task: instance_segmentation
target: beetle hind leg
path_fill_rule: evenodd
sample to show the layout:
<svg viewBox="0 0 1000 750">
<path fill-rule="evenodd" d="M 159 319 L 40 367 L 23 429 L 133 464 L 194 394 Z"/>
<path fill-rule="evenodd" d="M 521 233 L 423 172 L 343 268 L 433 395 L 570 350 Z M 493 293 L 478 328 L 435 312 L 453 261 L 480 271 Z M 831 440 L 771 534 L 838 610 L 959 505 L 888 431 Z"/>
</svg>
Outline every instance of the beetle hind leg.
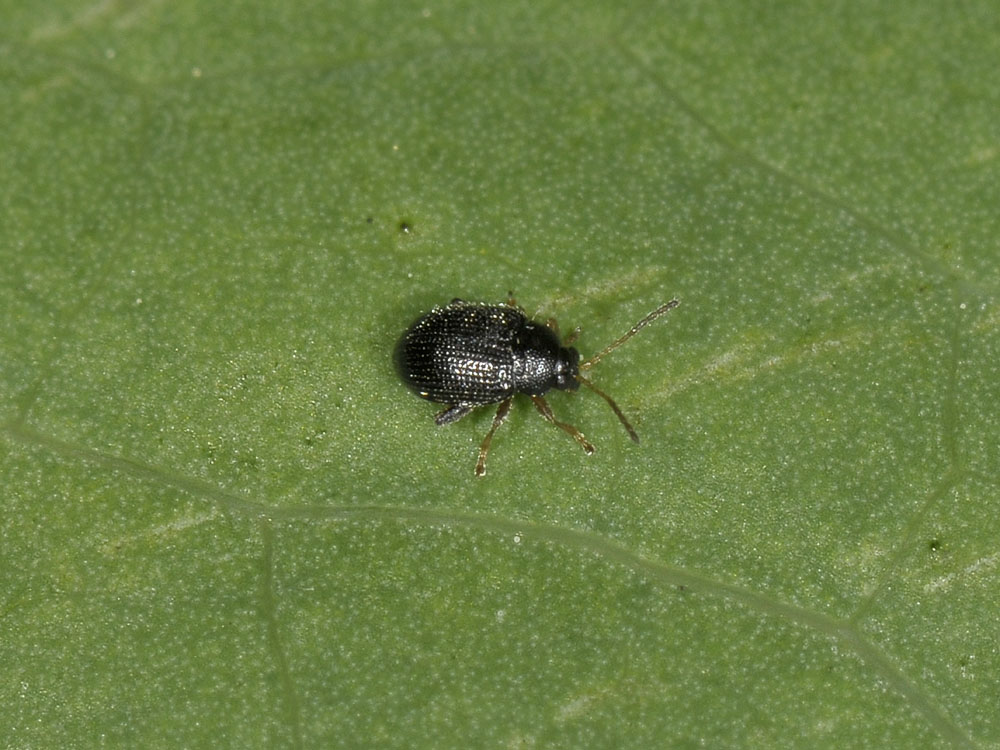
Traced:
<svg viewBox="0 0 1000 750">
<path fill-rule="evenodd" d="M 588 455 L 593 454 L 594 450 L 594 446 L 574 427 L 556 419 L 551 409 L 545 400 L 540 396 L 531 395 L 531 398 L 541 415 L 548 421 L 566 432 L 576 440 Z"/>
<path fill-rule="evenodd" d="M 478 460 L 475 469 L 475 474 L 480 477 L 484 475 L 486 470 L 485 465 L 486 460 L 494 434 L 498 428 L 506 419 L 510 411 L 512 399 L 508 398 L 500 403 L 490 428 L 481 445 Z"/>
<path fill-rule="evenodd" d="M 467 415 L 474 408 L 473 405 L 463 404 L 456 404 L 449 406 L 440 412 L 435 417 L 435 423 L 438 425 L 444 425 L 457 421 Z"/>
</svg>

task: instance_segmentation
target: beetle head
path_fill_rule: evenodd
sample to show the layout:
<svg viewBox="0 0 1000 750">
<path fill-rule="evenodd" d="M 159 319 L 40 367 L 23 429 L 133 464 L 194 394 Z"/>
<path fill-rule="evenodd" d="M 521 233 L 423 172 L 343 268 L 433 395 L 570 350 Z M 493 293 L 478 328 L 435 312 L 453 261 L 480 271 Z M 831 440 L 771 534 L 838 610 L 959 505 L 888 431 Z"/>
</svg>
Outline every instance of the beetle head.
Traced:
<svg viewBox="0 0 1000 750">
<path fill-rule="evenodd" d="M 553 370 L 553 378 L 552 387 L 561 390 L 576 391 L 579 386 L 579 353 L 574 347 L 560 347 Z"/>
</svg>

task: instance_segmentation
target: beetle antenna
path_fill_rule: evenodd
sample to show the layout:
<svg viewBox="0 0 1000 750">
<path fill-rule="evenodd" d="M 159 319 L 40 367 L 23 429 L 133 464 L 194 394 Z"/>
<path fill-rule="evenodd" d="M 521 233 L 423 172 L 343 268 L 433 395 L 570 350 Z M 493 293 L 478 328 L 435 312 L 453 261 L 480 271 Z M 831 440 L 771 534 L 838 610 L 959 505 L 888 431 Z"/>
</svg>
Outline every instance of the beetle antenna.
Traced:
<svg viewBox="0 0 1000 750">
<path fill-rule="evenodd" d="M 599 389 L 589 380 L 578 374 L 575 378 L 581 383 L 604 399 L 608 404 L 622 423 L 632 440 L 637 443 L 639 442 L 639 437 L 618 406 L 610 396 Z"/>
<path fill-rule="evenodd" d="M 641 329 L 678 305 L 680 300 L 672 299 L 647 315 L 633 326 L 630 330 L 603 350 L 578 365 L 580 370 L 585 370 L 591 368 L 607 355 L 631 338 Z M 615 404 L 608 396 L 599 391 L 587 380 L 580 378 L 581 382 L 597 392 L 607 400 L 635 440 L 638 440 L 634 432 L 628 424 Z"/>
</svg>

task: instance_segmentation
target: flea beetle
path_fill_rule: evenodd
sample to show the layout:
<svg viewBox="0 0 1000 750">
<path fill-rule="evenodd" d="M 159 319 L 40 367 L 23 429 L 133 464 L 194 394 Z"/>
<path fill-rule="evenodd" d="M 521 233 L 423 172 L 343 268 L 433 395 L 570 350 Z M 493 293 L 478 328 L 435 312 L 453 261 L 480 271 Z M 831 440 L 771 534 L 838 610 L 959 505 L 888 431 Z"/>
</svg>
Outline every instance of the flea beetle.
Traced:
<svg viewBox="0 0 1000 750">
<path fill-rule="evenodd" d="M 394 359 L 402 380 L 420 397 L 447 406 L 436 415 L 436 424 L 443 425 L 457 421 L 479 406 L 499 403 L 491 426 L 481 445 L 475 473 L 484 476 L 486 458 L 495 432 L 508 416 L 513 396 L 518 393 L 528 394 L 543 418 L 571 435 L 589 456 L 595 448 L 576 428 L 557 419 L 542 395 L 551 389 L 574 391 L 582 384 L 602 397 L 617 416 L 632 439 L 638 443 L 637 434 L 613 399 L 581 374 L 633 336 L 641 329 L 679 304 L 676 298 L 662 305 L 639 321 L 626 333 L 597 354 L 582 362 L 578 351 L 570 345 L 579 333 L 577 328 L 561 343 L 555 319 L 540 323 L 528 318 L 510 295 L 506 304 L 471 303 L 455 298 L 445 307 L 437 307 L 413 323 L 396 345 Z"/>
</svg>

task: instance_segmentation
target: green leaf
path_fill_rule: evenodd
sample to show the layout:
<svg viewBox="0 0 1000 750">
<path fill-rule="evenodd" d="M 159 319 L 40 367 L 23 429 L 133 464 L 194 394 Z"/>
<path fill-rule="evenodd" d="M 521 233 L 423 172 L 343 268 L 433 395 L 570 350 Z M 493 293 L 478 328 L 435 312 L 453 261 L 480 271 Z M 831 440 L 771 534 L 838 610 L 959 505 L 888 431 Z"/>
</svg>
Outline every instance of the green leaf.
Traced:
<svg viewBox="0 0 1000 750">
<path fill-rule="evenodd" d="M 998 253 L 1000 186 L 996 10 L 993 4 L 611 4 L 288 4 L 64 2 L 7 7 L 0 35 L 0 302 L 5 315 L 0 364 L 0 613 L 0 744 L 12 747 L 994 747 L 1000 744 L 998 620 Z M 417 315 L 454 297 L 501 302 L 511 289 L 529 313 L 583 329 L 577 345 L 587 357 L 672 296 L 682 304 L 593 369 L 593 380 L 616 399 L 643 439 L 635 446 L 604 403 L 589 392 L 549 395 L 556 416 L 580 428 L 598 448 L 590 458 L 521 399 L 495 439 L 484 479 L 472 471 L 492 408 L 440 429 L 433 406 L 405 391 L 391 365 L 392 344 Z"/>
</svg>

